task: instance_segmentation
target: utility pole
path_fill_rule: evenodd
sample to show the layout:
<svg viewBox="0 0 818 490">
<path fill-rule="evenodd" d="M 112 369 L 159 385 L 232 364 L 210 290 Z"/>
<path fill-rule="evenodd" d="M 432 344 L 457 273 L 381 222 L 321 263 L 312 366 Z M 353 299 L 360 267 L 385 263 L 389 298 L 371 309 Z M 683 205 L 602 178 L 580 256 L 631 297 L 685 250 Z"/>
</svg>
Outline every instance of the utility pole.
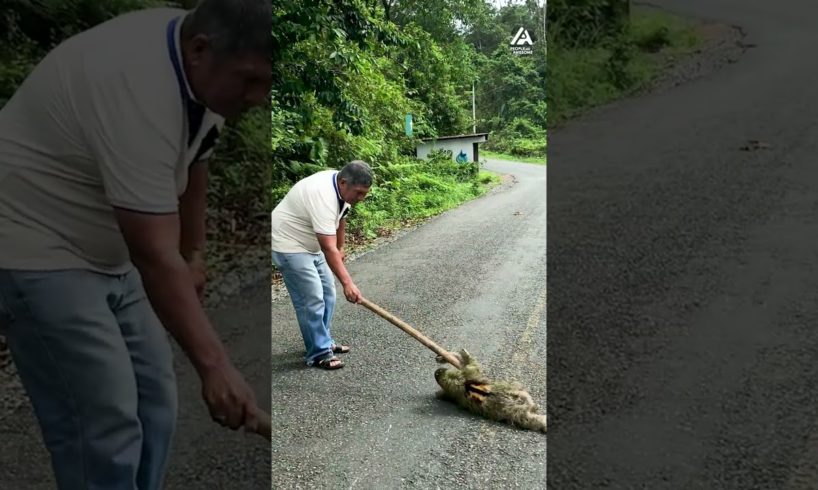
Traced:
<svg viewBox="0 0 818 490">
<path fill-rule="evenodd" d="M 473 80 L 472 87 L 472 105 L 473 127 L 473 134 L 477 133 L 476 132 L 476 115 L 475 94 L 475 84 Z"/>
<path fill-rule="evenodd" d="M 546 39 L 546 12 L 547 0 L 543 0 L 543 25 L 542 38 L 541 42 L 545 45 Z"/>
</svg>

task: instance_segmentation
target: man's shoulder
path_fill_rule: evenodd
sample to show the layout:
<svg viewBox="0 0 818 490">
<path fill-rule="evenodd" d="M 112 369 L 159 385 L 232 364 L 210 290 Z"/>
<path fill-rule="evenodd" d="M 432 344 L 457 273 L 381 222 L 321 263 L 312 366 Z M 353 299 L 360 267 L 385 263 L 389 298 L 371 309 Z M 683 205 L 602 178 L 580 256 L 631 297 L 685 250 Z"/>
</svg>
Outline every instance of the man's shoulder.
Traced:
<svg viewBox="0 0 818 490">
<path fill-rule="evenodd" d="M 78 82 L 85 84 L 86 88 L 76 90 L 88 99 L 102 97 L 105 102 L 120 105 L 123 110 L 139 111 L 146 122 L 167 131 L 176 131 L 177 112 L 181 112 L 181 105 L 176 103 L 179 96 L 179 88 L 170 59 L 170 50 L 168 45 L 167 30 L 170 21 L 185 14 L 185 10 L 170 8 L 152 8 L 128 12 L 106 22 L 86 32 L 86 38 L 78 40 L 78 48 L 84 52 L 79 55 L 83 68 L 74 72 Z"/>
<path fill-rule="evenodd" d="M 109 29 L 136 28 L 155 25 L 163 26 L 173 18 L 186 15 L 188 11 L 180 8 L 164 7 L 152 7 L 127 11 L 109 19 L 85 31 L 87 33 L 92 33 Z"/>
<path fill-rule="evenodd" d="M 150 8 L 127 12 L 91 28 L 78 36 L 83 47 L 94 46 L 94 53 L 127 54 L 139 57 L 141 53 L 146 58 L 152 57 L 155 51 L 164 51 L 167 41 L 167 26 L 172 19 L 186 15 L 186 10 L 171 8 Z M 129 60 L 121 60 L 124 64 Z"/>
<path fill-rule="evenodd" d="M 305 183 L 312 186 L 318 185 L 325 188 L 325 184 L 331 184 L 331 176 L 335 174 L 337 171 L 333 169 L 329 169 L 316 172 L 309 176 L 301 180 Z"/>
<path fill-rule="evenodd" d="M 163 116 L 174 109 L 173 96 L 178 97 L 178 91 L 168 55 L 166 28 L 172 18 L 186 15 L 186 10 L 175 8 L 146 8 L 127 12 L 95 25 L 64 40 L 42 58 L 15 92 L 14 101 L 3 108 L 6 113 L 13 111 L 30 111 L 32 105 L 48 103 L 59 97 L 73 97 L 71 103 L 59 105 L 86 113 L 101 105 L 113 105 L 125 110 L 138 109 L 144 113 L 151 109 Z M 97 99 L 105 104 L 96 104 Z"/>
<path fill-rule="evenodd" d="M 163 7 L 155 7 L 132 10 L 122 13 L 90 27 L 66 39 L 54 48 L 54 52 L 68 51 L 78 48 L 94 47 L 94 51 L 100 50 L 105 51 L 113 49 L 133 48 L 134 50 L 147 48 L 143 41 L 155 38 L 155 32 L 162 32 L 169 21 L 176 17 L 184 16 L 188 11 L 182 9 Z"/>
<path fill-rule="evenodd" d="M 124 70 L 131 67 L 135 71 L 150 71 L 151 66 L 145 66 L 145 59 L 155 59 L 166 47 L 166 27 L 173 18 L 183 16 L 188 12 L 182 9 L 160 7 L 134 10 L 126 12 L 90 27 L 64 40 L 51 49 L 48 54 L 39 61 L 38 67 L 51 66 L 67 67 L 80 65 L 84 67 L 106 67 L 110 70 Z"/>
<path fill-rule="evenodd" d="M 86 62 L 112 65 L 118 67 L 133 67 L 144 71 L 152 67 L 145 65 L 145 61 L 154 59 L 166 49 L 166 29 L 170 21 L 177 17 L 183 17 L 187 11 L 174 8 L 148 8 L 126 12 L 91 27 L 65 40 L 51 52 L 61 57 L 80 57 Z"/>
<path fill-rule="evenodd" d="M 330 170 L 324 170 L 312 174 L 297 181 L 292 187 L 288 193 L 288 199 L 296 199 L 300 202 L 314 201 L 316 197 L 323 201 L 328 201 L 334 192 L 331 180 L 331 175 L 336 171 Z"/>
<path fill-rule="evenodd" d="M 330 169 L 319 171 L 301 180 L 300 185 L 305 191 L 315 195 L 321 195 L 325 200 L 329 200 L 335 193 L 333 183 L 333 175 L 338 171 Z"/>
</svg>

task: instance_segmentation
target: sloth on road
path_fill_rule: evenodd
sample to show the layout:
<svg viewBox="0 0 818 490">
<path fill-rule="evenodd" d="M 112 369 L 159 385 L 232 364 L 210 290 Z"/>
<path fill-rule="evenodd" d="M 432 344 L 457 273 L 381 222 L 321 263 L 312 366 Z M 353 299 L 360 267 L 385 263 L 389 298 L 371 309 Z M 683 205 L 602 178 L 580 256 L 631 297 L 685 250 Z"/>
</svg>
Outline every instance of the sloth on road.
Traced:
<svg viewBox="0 0 818 490">
<path fill-rule="evenodd" d="M 514 426 L 525 429 L 546 432 L 546 415 L 538 413 L 539 408 L 530 395 L 520 384 L 514 381 L 492 381 L 485 377 L 479 364 L 464 348 L 458 353 L 451 353 L 459 359 L 462 368 L 442 367 L 435 371 L 435 379 L 441 389 L 437 397 L 456 403 L 472 412 L 491 420 L 509 423 Z M 446 362 L 442 358 L 438 357 L 438 362 Z"/>
</svg>

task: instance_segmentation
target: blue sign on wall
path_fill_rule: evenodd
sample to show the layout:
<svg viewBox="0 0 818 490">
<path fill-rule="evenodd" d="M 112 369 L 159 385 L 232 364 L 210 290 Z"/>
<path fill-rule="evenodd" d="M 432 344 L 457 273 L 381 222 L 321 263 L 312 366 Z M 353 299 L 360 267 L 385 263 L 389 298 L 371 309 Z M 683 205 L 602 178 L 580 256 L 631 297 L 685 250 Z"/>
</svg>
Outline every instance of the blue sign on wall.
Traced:
<svg viewBox="0 0 818 490">
<path fill-rule="evenodd" d="M 469 162 L 468 161 L 468 157 L 466 153 L 462 150 L 459 153 L 456 158 L 456 162 L 461 164 Z"/>
</svg>

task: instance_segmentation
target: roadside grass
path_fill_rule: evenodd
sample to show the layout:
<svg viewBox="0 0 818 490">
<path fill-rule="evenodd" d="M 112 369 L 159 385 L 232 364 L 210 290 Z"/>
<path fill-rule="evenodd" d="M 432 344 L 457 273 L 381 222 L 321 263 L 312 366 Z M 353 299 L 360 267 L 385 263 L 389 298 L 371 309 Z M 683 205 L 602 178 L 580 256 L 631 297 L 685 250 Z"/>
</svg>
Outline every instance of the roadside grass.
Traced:
<svg viewBox="0 0 818 490">
<path fill-rule="evenodd" d="M 373 168 L 376 180 L 366 199 L 354 207 L 349 216 L 346 229 L 345 252 L 348 256 L 368 250 L 384 239 L 388 239 L 397 233 L 479 197 L 501 183 L 500 175 L 481 169 L 479 163 L 459 164 L 446 157 L 433 157 L 428 160 L 421 160 L 406 158 L 393 164 L 379 165 Z M 280 275 L 273 264 L 273 283 L 280 283 Z"/>
<path fill-rule="evenodd" d="M 649 86 L 662 71 L 663 67 L 674 58 L 692 53 L 701 45 L 702 39 L 697 33 L 692 21 L 657 10 L 644 7 L 633 7 L 629 30 L 621 36 L 597 47 L 567 49 L 561 46 L 557 37 L 549 43 L 548 72 L 548 121 L 550 128 L 561 124 L 593 108 L 633 94 Z"/>
<path fill-rule="evenodd" d="M 500 182 L 500 176 L 481 169 L 477 163 L 464 165 L 442 160 L 432 160 L 391 166 L 386 170 L 390 175 L 387 186 L 374 185 L 365 201 L 356 206 L 349 218 L 347 226 L 347 241 L 352 251 L 364 248 L 377 239 L 388 237 L 401 230 L 410 227 L 481 196 Z"/>
<path fill-rule="evenodd" d="M 504 153 L 485 150 L 481 150 L 480 155 L 488 158 L 507 161 L 528 163 L 546 165 L 546 161 L 547 157 L 522 157 Z"/>
</svg>

